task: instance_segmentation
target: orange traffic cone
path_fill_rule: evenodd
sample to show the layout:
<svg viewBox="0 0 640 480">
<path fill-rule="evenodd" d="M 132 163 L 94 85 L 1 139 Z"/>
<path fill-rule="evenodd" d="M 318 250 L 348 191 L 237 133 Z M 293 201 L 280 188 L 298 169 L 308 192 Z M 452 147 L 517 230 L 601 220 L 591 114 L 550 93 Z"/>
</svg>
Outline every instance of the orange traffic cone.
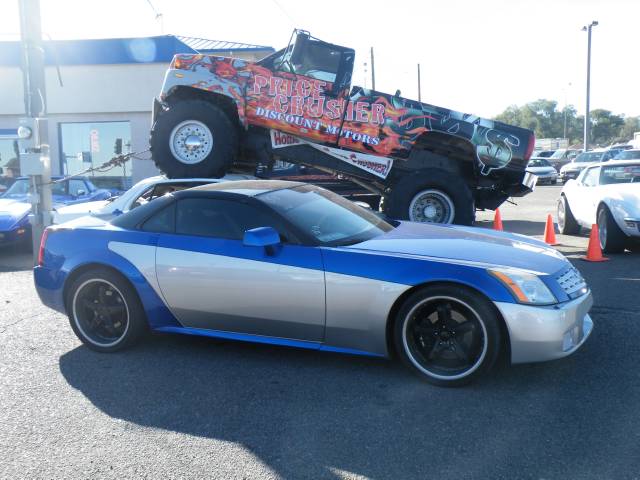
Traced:
<svg viewBox="0 0 640 480">
<path fill-rule="evenodd" d="M 503 226 L 500 211 L 498 207 L 495 211 L 494 221 L 493 226 L 494 230 L 503 231 Z"/>
<path fill-rule="evenodd" d="M 594 262 L 600 262 L 609 260 L 609 258 L 603 257 L 600 245 L 599 239 L 598 228 L 597 224 L 593 224 L 590 234 L 587 252 L 586 256 L 581 257 L 582 260 Z"/>
<path fill-rule="evenodd" d="M 545 227 L 544 236 L 544 242 L 551 246 L 560 245 L 556 240 L 555 231 L 555 226 L 551 214 L 548 215 Z"/>
</svg>

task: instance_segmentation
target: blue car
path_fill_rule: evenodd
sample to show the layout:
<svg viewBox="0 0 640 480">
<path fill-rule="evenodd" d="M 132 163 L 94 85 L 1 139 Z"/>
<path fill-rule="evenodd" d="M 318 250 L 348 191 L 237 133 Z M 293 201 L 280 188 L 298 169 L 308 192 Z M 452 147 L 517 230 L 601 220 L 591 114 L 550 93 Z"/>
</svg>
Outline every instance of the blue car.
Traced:
<svg viewBox="0 0 640 480">
<path fill-rule="evenodd" d="M 29 178 L 21 177 L 14 182 L 0 198 L 0 246 L 8 245 L 25 242 L 30 245 L 31 229 L 28 217 L 32 207 L 29 201 Z M 52 184 L 52 199 L 54 205 L 68 205 L 91 201 L 108 199 L 111 195 L 109 191 L 102 189 L 97 189 L 87 177 L 76 177 Z M 62 179 L 62 177 L 52 177 L 53 181 Z"/>
<path fill-rule="evenodd" d="M 588 312 L 592 304 L 592 294 L 580 274 L 560 253 L 541 242 L 523 236 L 470 227 L 400 222 L 386 219 L 318 186 L 282 181 L 236 181 L 202 186 L 169 194 L 122 215 L 108 223 L 96 218 L 83 218 L 45 230 L 34 275 L 38 294 L 45 305 L 67 314 L 75 334 L 91 349 L 109 353 L 131 345 L 146 331 L 187 334 L 380 357 L 399 356 L 408 367 L 429 382 L 445 386 L 465 384 L 490 369 L 501 351 L 505 351 L 514 363 L 544 361 L 567 356 L 583 345 L 593 328 Z"/>
</svg>

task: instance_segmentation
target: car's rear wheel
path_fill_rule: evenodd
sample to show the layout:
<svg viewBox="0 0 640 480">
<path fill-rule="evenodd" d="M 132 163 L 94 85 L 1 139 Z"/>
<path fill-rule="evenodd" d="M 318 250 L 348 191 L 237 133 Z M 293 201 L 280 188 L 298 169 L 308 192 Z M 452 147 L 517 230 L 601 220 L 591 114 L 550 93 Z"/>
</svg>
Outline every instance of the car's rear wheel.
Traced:
<svg viewBox="0 0 640 480">
<path fill-rule="evenodd" d="M 157 167 L 170 178 L 180 178 L 197 177 L 214 178 L 223 176 L 235 160 L 238 148 L 238 132 L 224 111 L 211 102 L 193 99 L 179 101 L 171 103 L 169 109 L 159 115 L 151 131 L 150 144 L 153 159 Z"/>
<path fill-rule="evenodd" d="M 407 299 L 397 314 L 394 327 L 394 339 L 396 350 L 405 364 L 426 381 L 441 386 L 458 386 L 466 384 L 488 371 L 495 362 L 499 354 L 501 342 L 501 331 L 499 323 L 499 314 L 493 304 L 481 295 L 465 287 L 453 285 L 428 286 L 416 292 Z"/>
<path fill-rule="evenodd" d="M 581 228 L 573 215 L 565 195 L 562 194 L 557 204 L 557 214 L 559 233 L 567 235 L 574 235 L 579 234 Z"/>
<path fill-rule="evenodd" d="M 600 245 L 603 252 L 608 253 L 619 253 L 624 251 L 626 241 L 626 237 L 616 223 L 611 213 L 606 205 L 602 205 L 598 208 L 597 217 L 598 232 Z"/>
<path fill-rule="evenodd" d="M 71 326 L 74 332 L 85 345 L 94 350 L 102 352 L 113 352 L 124 348 L 134 343 L 146 329 L 146 320 L 142 306 L 133 287 L 119 275 L 109 270 L 103 269 L 95 269 L 79 275 L 73 282 L 67 292 L 67 310 Z"/>
<path fill-rule="evenodd" d="M 473 223 L 475 215 L 475 208 L 472 194 L 466 182 L 458 175 L 439 169 L 425 169 L 417 175 L 407 175 L 394 186 L 391 193 L 384 203 L 386 212 L 392 218 L 416 222 L 469 225 Z"/>
</svg>

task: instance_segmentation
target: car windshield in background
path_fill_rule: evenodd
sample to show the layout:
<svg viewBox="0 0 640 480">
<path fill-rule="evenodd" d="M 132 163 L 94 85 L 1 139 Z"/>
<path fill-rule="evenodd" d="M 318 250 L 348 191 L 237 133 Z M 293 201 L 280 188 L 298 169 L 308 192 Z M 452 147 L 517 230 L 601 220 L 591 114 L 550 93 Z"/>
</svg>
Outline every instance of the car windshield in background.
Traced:
<svg viewBox="0 0 640 480">
<path fill-rule="evenodd" d="M 530 161 L 528 165 L 530 167 L 547 167 L 551 166 L 549 162 L 546 160 L 539 158 Z"/>
<path fill-rule="evenodd" d="M 336 246 L 354 244 L 371 239 L 390 231 L 395 227 L 373 213 L 336 194 L 312 185 L 303 185 L 294 188 L 277 190 L 262 194 L 256 197 L 261 201 L 283 216 L 300 230 L 311 236 L 321 244 L 328 246 Z"/>
<path fill-rule="evenodd" d="M 577 162 L 581 163 L 588 162 L 599 162 L 602 157 L 602 152 L 586 152 L 577 156 L 574 161 Z"/>
<path fill-rule="evenodd" d="M 566 151 L 565 149 L 559 149 L 561 150 L 557 150 L 548 158 L 555 159 L 559 159 L 564 158 Z"/>
<path fill-rule="evenodd" d="M 613 165 L 607 165 L 602 167 L 600 183 L 602 185 L 626 183 L 636 183 L 640 188 L 640 163 L 635 165 L 621 165 L 617 166 Z"/>
<path fill-rule="evenodd" d="M 628 151 L 623 151 L 617 154 L 614 158 L 614 160 L 633 160 L 640 159 L 640 150 L 626 150 Z"/>
<path fill-rule="evenodd" d="M 26 195 L 29 191 L 29 184 L 27 179 L 21 179 L 15 181 L 7 191 L 5 192 L 4 197 L 10 198 L 13 197 L 17 197 Z"/>
</svg>

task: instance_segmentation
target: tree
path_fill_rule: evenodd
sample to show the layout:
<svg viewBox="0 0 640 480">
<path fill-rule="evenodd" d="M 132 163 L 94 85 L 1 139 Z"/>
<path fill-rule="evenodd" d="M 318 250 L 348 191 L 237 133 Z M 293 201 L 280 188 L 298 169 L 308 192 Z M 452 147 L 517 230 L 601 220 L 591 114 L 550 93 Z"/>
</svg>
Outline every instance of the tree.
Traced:
<svg viewBox="0 0 640 480">
<path fill-rule="evenodd" d="M 574 106 L 568 104 L 563 110 L 558 110 L 558 102 L 553 100 L 539 99 L 521 106 L 511 105 L 502 113 L 496 116 L 495 119 L 503 122 L 533 130 L 537 138 L 563 138 L 565 134 L 565 115 L 566 117 L 566 136 L 571 144 L 582 142 L 584 133 L 584 116 L 578 116 Z M 633 133 L 640 130 L 640 117 L 630 117 L 626 118 L 622 115 L 617 115 L 606 109 L 596 109 L 591 112 L 591 145 L 607 145 L 619 141 L 627 141 L 633 138 Z"/>
</svg>

